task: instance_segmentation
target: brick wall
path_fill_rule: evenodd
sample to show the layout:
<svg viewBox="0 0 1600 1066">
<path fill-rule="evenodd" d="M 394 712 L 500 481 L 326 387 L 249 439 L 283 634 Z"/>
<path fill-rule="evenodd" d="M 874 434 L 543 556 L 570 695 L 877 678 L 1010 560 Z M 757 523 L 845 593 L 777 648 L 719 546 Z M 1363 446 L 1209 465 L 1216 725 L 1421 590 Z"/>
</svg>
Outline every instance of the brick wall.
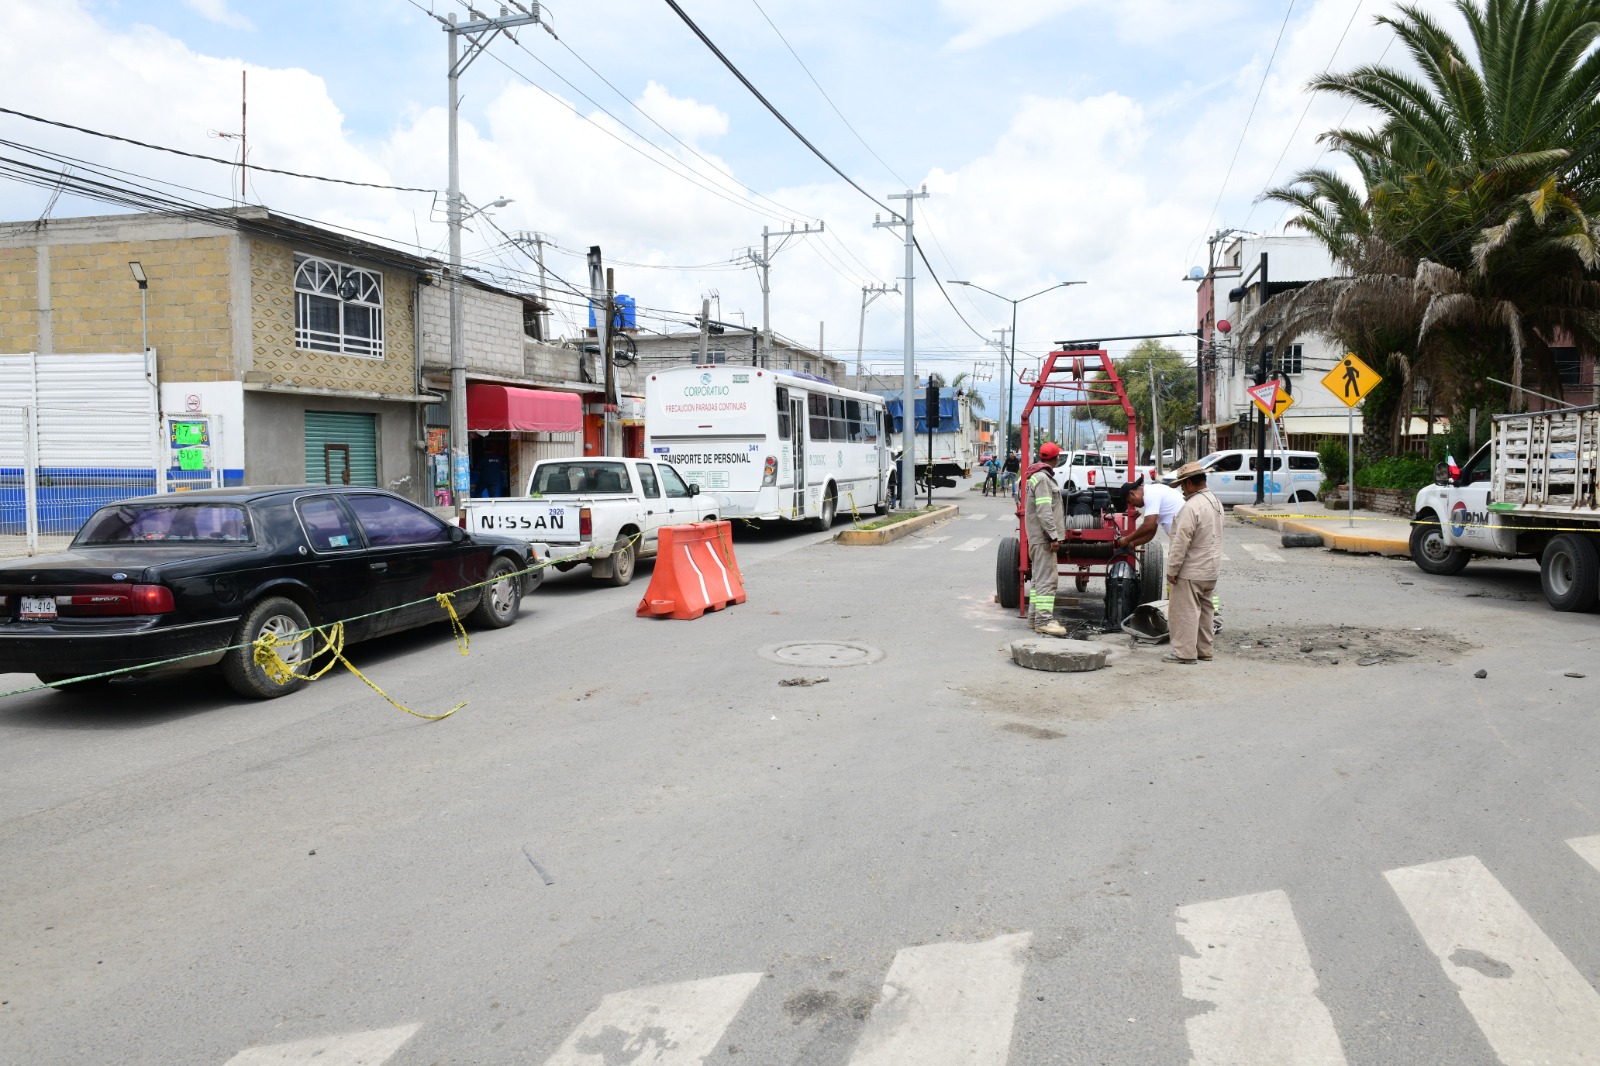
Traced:
<svg viewBox="0 0 1600 1066">
<path fill-rule="evenodd" d="M 413 319 L 414 275 L 383 269 L 384 282 L 384 357 L 380 359 L 297 350 L 294 343 L 293 246 L 253 237 L 249 239 L 253 377 L 272 384 L 408 395 L 415 392 L 415 339 Z M 351 263 L 369 268 L 370 264 Z"/>
<path fill-rule="evenodd" d="M 54 351 L 63 353 L 138 350 L 141 336 L 140 293 L 130 274 L 128 262 L 139 261 L 149 279 L 148 300 L 149 342 L 157 351 L 159 376 L 168 380 L 220 380 L 232 377 L 232 332 L 230 314 L 230 235 L 203 238 L 54 245 L 49 248 Z"/>
<path fill-rule="evenodd" d="M 0 247 L 0 352 L 24 352 L 36 350 L 38 343 L 36 253 L 32 247 Z"/>
<path fill-rule="evenodd" d="M 464 284 L 462 288 L 465 351 L 469 369 L 486 375 L 506 377 L 522 377 L 525 372 L 524 349 L 523 302 L 510 297 Z M 445 284 L 424 286 L 422 297 L 422 349 L 424 365 L 433 368 L 446 368 L 450 363 L 449 287 Z"/>
</svg>

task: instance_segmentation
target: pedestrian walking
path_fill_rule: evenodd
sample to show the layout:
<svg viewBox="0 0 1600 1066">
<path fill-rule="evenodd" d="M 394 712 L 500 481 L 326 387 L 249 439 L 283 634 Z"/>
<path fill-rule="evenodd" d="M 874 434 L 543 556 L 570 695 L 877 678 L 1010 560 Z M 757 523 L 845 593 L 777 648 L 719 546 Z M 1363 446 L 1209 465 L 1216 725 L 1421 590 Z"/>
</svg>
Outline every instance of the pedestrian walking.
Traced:
<svg viewBox="0 0 1600 1066">
<path fill-rule="evenodd" d="M 982 494 L 986 496 L 991 495 L 999 496 L 999 476 L 1002 464 L 996 455 L 991 454 L 982 465 L 985 472 L 985 478 L 982 488 Z"/>
<path fill-rule="evenodd" d="M 1168 616 L 1171 652 L 1163 661 L 1179 664 L 1213 660 L 1214 591 L 1219 576 L 1222 552 L 1223 506 L 1207 486 L 1207 471 L 1198 463 L 1188 463 L 1172 475 L 1186 500 L 1174 524 L 1165 572 L 1170 586 Z"/>
<path fill-rule="evenodd" d="M 1039 461 L 1028 469 L 1026 477 L 1027 504 L 1024 509 L 1030 568 L 1029 623 L 1034 632 L 1051 637 L 1066 637 L 1067 631 L 1055 618 L 1054 614 L 1058 575 L 1058 552 L 1065 525 L 1062 497 L 1054 472 L 1061 449 L 1052 442 L 1047 442 L 1039 448 Z"/>
<path fill-rule="evenodd" d="M 1014 499 L 1018 499 L 1018 475 L 1020 468 L 1020 462 L 1016 452 L 1009 450 L 1002 465 L 1001 488 L 1012 495 Z"/>
</svg>

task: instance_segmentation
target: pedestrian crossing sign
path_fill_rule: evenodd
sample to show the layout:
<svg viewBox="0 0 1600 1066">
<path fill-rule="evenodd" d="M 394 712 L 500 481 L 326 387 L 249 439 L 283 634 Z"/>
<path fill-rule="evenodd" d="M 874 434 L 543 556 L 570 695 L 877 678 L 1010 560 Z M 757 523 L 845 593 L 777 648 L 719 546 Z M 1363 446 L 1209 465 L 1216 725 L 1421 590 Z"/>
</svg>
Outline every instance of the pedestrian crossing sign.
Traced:
<svg viewBox="0 0 1600 1066">
<path fill-rule="evenodd" d="M 1337 399 L 1352 408 L 1383 380 L 1382 376 L 1368 366 L 1352 352 L 1347 352 L 1322 380 L 1323 386 Z"/>
</svg>

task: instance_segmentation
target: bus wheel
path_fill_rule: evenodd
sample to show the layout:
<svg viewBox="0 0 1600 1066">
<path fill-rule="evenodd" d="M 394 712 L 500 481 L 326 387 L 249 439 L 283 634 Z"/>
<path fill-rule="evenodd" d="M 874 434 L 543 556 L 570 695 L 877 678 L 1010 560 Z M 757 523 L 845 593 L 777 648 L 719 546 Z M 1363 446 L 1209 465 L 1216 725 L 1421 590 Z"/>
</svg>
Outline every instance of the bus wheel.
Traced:
<svg viewBox="0 0 1600 1066">
<path fill-rule="evenodd" d="M 817 531 L 828 531 L 833 525 L 837 509 L 837 491 L 835 485 L 830 482 L 825 488 L 821 502 L 821 510 L 819 515 L 809 520 L 810 528 Z"/>
</svg>

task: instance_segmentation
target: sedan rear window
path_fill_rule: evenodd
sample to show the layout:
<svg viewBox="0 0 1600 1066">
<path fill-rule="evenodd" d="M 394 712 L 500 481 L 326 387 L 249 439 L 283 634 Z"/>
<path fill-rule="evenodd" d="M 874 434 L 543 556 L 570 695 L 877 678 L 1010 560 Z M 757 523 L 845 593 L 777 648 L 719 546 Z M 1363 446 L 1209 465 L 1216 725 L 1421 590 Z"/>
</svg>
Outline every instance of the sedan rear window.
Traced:
<svg viewBox="0 0 1600 1066">
<path fill-rule="evenodd" d="M 246 511 L 241 505 L 209 503 L 116 504 L 97 511 L 81 529 L 74 541 L 74 545 L 98 545 L 140 543 L 249 543 L 252 539 Z"/>
</svg>

